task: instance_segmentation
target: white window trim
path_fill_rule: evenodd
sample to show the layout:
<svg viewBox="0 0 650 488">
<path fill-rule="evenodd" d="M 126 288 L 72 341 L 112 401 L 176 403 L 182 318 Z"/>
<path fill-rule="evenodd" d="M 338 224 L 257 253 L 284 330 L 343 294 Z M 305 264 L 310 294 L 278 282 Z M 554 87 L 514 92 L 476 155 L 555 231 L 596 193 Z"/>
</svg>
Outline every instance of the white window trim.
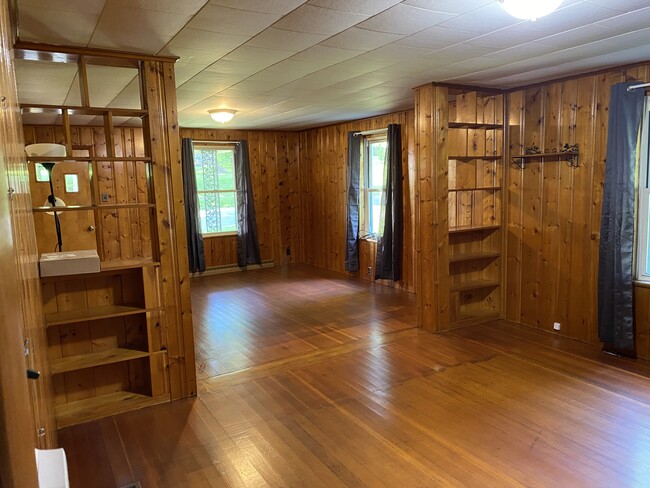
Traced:
<svg viewBox="0 0 650 488">
<path fill-rule="evenodd" d="M 368 188 L 368 184 L 370 180 L 370 174 L 369 153 L 370 143 L 375 142 L 387 142 L 387 133 L 383 132 L 378 134 L 367 135 L 363 137 L 361 149 L 362 152 L 361 157 L 362 177 L 363 187 L 359 188 L 362 193 L 362 207 L 363 214 L 362 216 L 363 226 L 359 225 L 359 233 L 363 239 L 376 242 L 378 234 L 377 232 L 371 232 L 368 225 L 370 220 L 369 209 L 369 193 L 373 192 L 382 193 L 386 191 L 385 187 L 381 190 Z"/>
<path fill-rule="evenodd" d="M 648 248 L 650 241 L 648 234 L 649 230 L 648 223 L 650 208 L 650 190 L 648 183 L 650 176 L 650 152 L 648 146 L 650 142 L 650 97 L 646 97 L 645 100 L 641 136 L 640 147 L 638 191 L 638 204 L 636 248 L 636 280 L 642 282 L 650 282 L 650 274 L 646 273 L 647 267 Z"/>
</svg>

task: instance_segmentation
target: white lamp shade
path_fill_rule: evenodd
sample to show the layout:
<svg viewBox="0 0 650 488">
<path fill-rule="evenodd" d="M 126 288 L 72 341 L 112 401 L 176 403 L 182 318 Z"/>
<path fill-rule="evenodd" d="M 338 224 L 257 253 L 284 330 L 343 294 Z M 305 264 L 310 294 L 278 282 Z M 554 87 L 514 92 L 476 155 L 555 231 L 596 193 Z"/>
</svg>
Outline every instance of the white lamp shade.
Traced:
<svg viewBox="0 0 650 488">
<path fill-rule="evenodd" d="M 551 13 L 557 9 L 562 4 L 563 0 L 501 0 L 503 8 L 513 17 L 525 20 L 535 20 Z"/>
<path fill-rule="evenodd" d="M 212 119 L 223 124 L 224 123 L 230 121 L 234 116 L 237 110 L 225 109 L 217 109 L 208 111 Z"/>
<path fill-rule="evenodd" d="M 34 144 L 26 145 L 25 150 L 28 157 L 65 157 L 67 154 L 66 147 L 65 145 L 50 143 L 38 143 Z"/>
</svg>

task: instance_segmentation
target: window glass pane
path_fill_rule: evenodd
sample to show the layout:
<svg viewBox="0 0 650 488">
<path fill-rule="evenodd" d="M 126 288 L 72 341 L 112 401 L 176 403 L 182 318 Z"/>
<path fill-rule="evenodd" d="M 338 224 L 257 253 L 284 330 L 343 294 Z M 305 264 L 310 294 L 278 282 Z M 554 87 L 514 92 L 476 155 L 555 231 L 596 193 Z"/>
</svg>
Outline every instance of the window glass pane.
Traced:
<svg viewBox="0 0 650 488">
<path fill-rule="evenodd" d="M 369 142 L 369 188 L 376 189 L 383 189 L 384 183 L 384 175 L 385 161 L 387 142 L 385 141 Z"/>
<path fill-rule="evenodd" d="M 237 231 L 236 197 L 235 192 L 219 193 L 220 209 L 221 232 L 228 232 Z"/>
<path fill-rule="evenodd" d="M 65 184 L 65 193 L 78 193 L 79 191 L 78 180 L 78 176 L 75 174 L 64 174 Z"/>
<path fill-rule="evenodd" d="M 645 253 L 645 270 L 641 270 L 646 277 L 650 276 L 650 191 L 646 190 L 642 196 L 642 203 L 645 207 L 646 224 L 644 240 L 645 249 L 640 249 L 640 253 L 641 252 Z"/>
<path fill-rule="evenodd" d="M 369 233 L 380 233 L 380 222 L 382 197 L 383 191 L 368 191 L 368 213 Z"/>
<path fill-rule="evenodd" d="M 36 181 L 41 182 L 48 182 L 49 180 L 49 176 L 47 171 L 43 165 L 39 163 L 35 163 L 35 171 Z"/>
</svg>

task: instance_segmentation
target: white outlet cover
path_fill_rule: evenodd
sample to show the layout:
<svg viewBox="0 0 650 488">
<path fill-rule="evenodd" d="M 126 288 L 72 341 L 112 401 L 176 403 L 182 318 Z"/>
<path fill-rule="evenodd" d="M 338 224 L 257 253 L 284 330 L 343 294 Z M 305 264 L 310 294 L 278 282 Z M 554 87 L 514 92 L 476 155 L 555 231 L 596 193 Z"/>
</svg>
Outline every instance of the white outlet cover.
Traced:
<svg viewBox="0 0 650 488">
<path fill-rule="evenodd" d="M 554 322 L 553 327 L 553 329 L 557 331 L 560 330 L 561 326 L 562 325 L 558 322 Z"/>
</svg>

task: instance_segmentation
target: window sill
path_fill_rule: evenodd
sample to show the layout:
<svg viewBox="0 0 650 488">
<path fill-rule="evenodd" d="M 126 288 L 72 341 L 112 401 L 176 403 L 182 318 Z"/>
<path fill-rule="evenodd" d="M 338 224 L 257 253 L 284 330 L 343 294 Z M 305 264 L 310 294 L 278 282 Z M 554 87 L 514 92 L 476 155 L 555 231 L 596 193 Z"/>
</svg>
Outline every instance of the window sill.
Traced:
<svg viewBox="0 0 650 488">
<path fill-rule="evenodd" d="M 359 237 L 359 240 L 362 241 L 376 243 L 378 242 L 378 239 L 375 237 Z"/>
<path fill-rule="evenodd" d="M 232 232 L 224 232 L 212 233 L 202 234 L 202 237 L 205 238 L 219 237 L 236 236 L 238 235 L 238 232 L 234 231 L 230 231 Z"/>
<path fill-rule="evenodd" d="M 641 280 L 638 279 L 633 281 L 633 285 L 636 287 L 646 288 L 650 288 L 650 280 L 645 280 L 641 279 Z"/>
</svg>

